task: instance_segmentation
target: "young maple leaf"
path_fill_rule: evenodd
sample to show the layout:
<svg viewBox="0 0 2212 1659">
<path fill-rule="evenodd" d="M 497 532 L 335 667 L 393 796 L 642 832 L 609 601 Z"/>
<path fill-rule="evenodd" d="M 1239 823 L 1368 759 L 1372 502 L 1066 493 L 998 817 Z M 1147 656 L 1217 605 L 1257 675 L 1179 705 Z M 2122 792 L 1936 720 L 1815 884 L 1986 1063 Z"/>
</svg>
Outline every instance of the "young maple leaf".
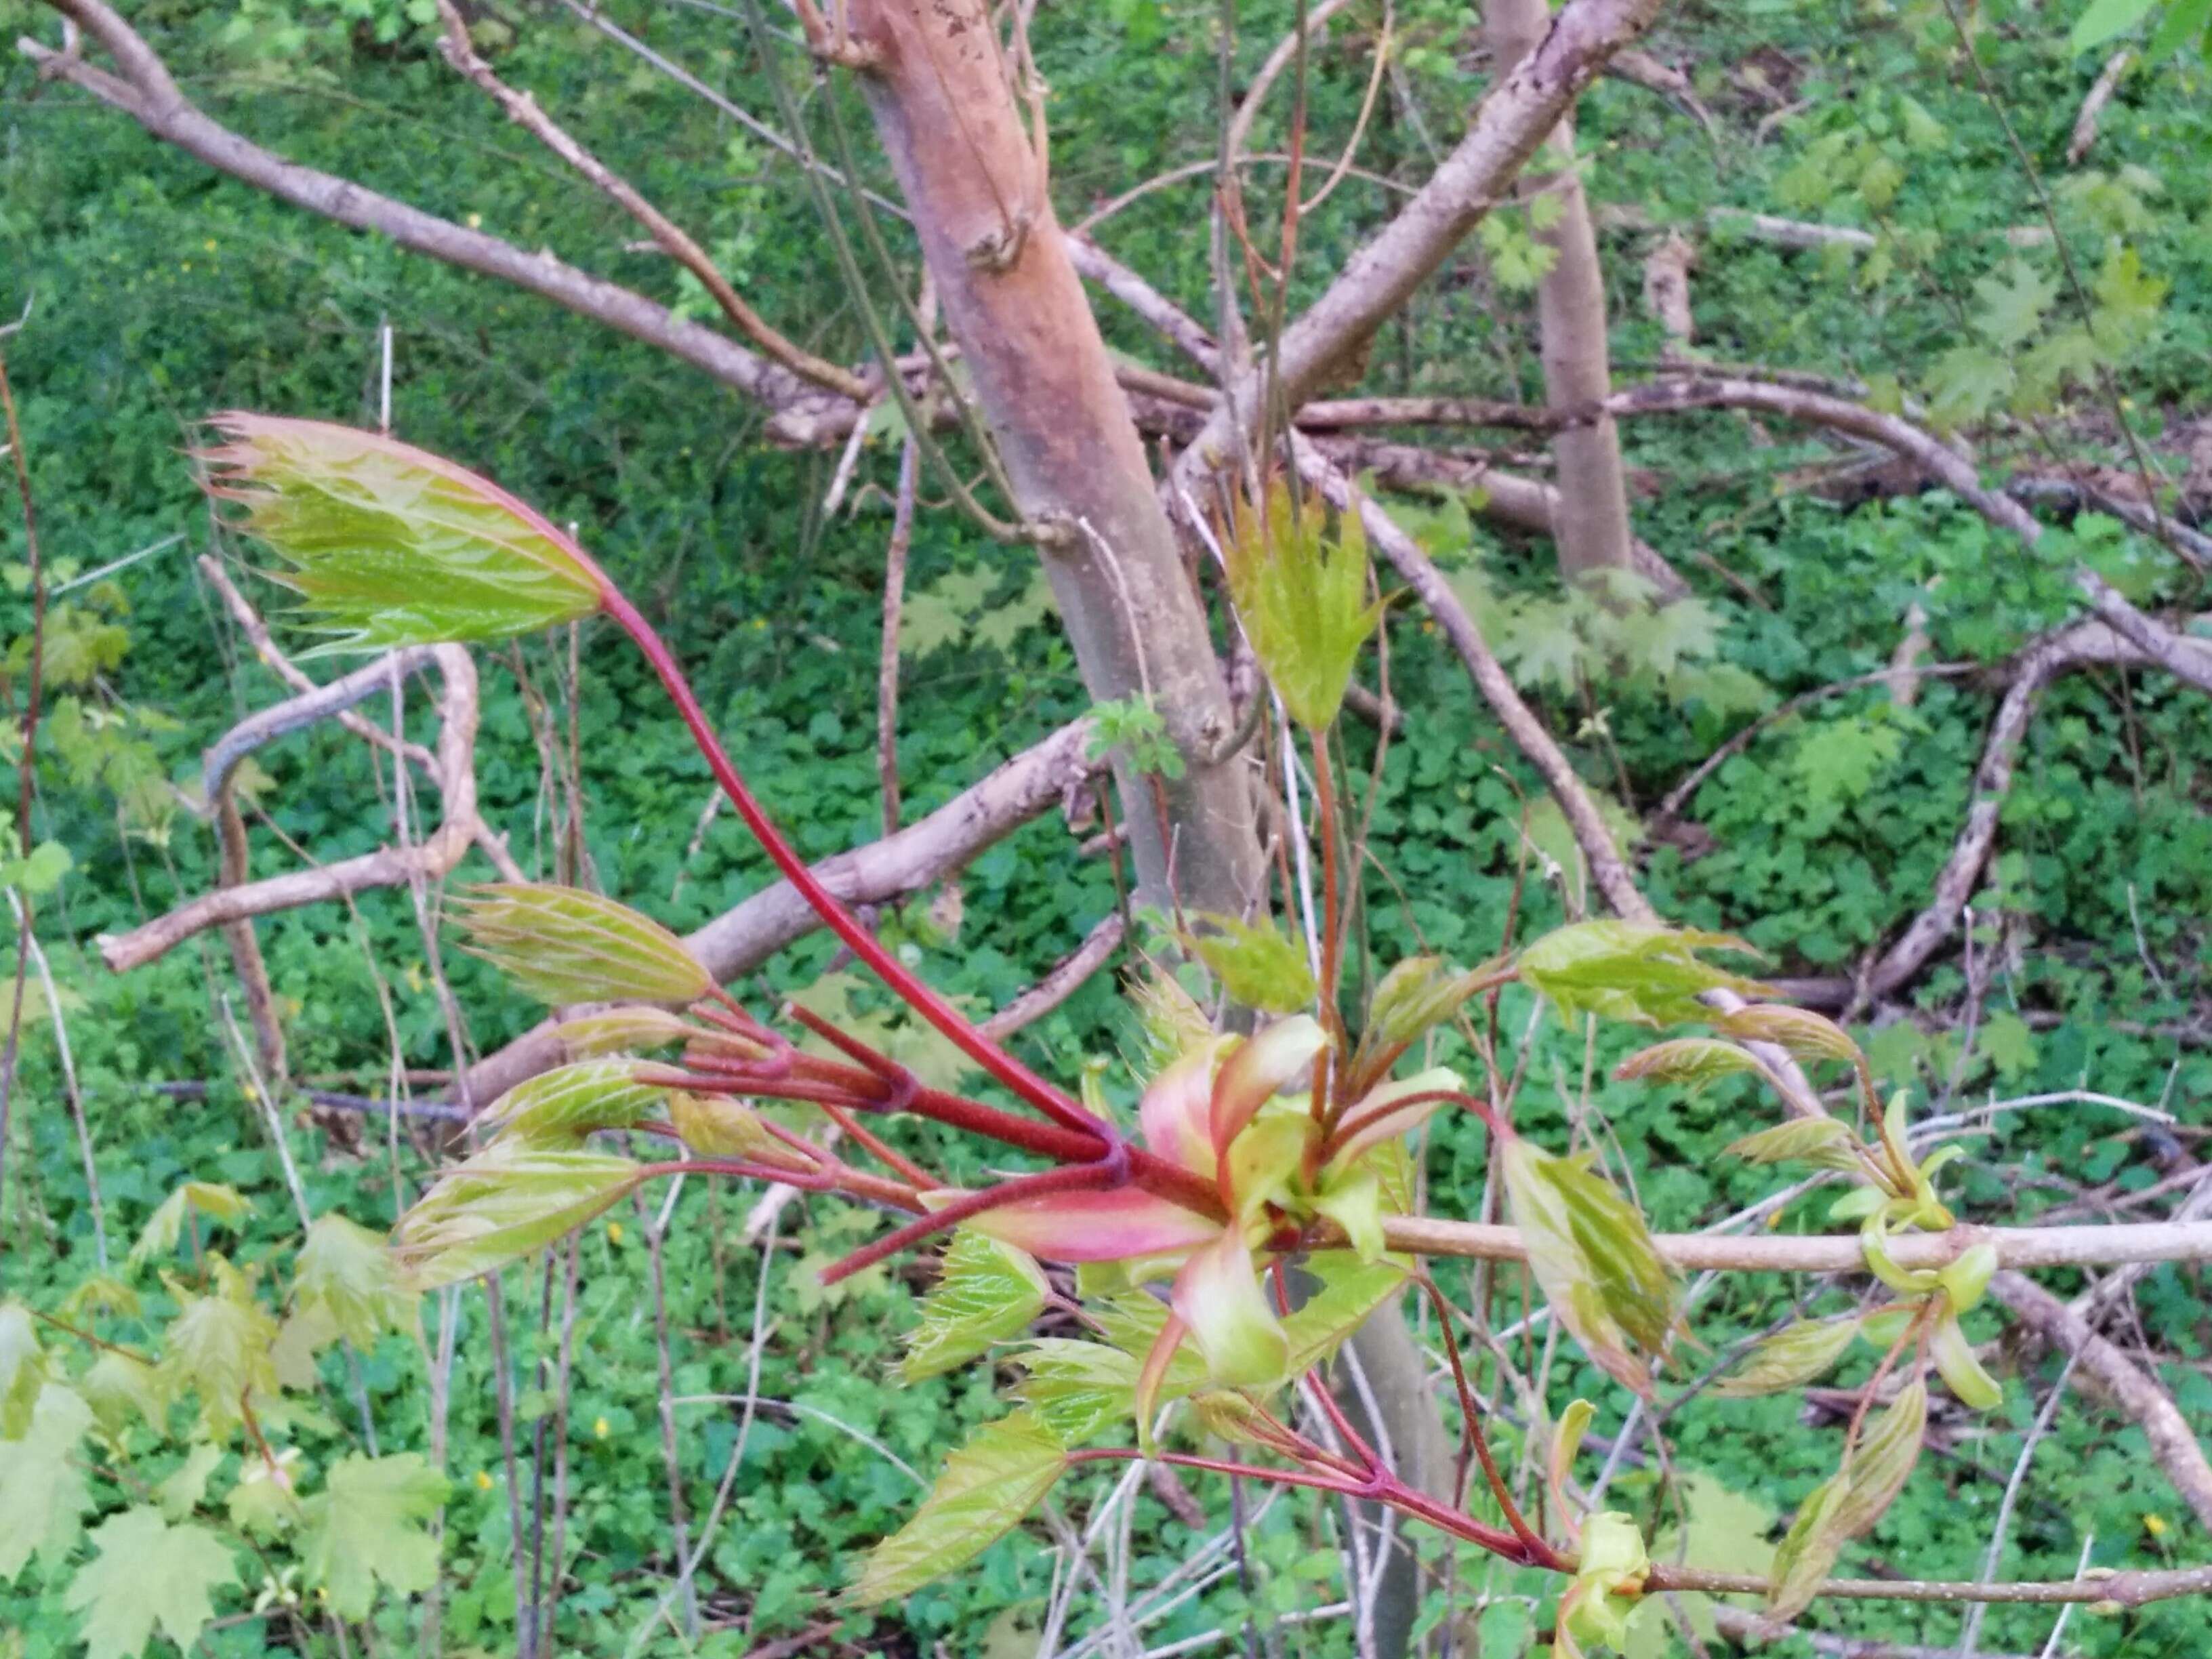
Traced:
<svg viewBox="0 0 2212 1659">
<path fill-rule="evenodd" d="M 213 1614 L 212 1591 L 237 1582 L 235 1562 L 216 1534 L 191 1522 L 172 1525 L 150 1504 L 124 1510 L 89 1534 L 100 1553 L 76 1573 L 65 1595 L 67 1607 L 86 1615 L 81 1633 L 89 1659 L 137 1659 L 157 1628 L 182 1651 L 191 1653 Z"/>
<path fill-rule="evenodd" d="M 11 1583 L 37 1552 L 51 1573 L 74 1549 L 81 1531 L 81 1516 L 93 1504 L 82 1464 L 76 1457 L 78 1444 L 94 1423 L 92 1411 L 73 1389 L 50 1382 L 39 1393 L 26 1434 L 0 1442 L 0 1584 Z"/>
<path fill-rule="evenodd" d="M 307 1499 L 303 1505 L 301 1555 L 307 1577 L 325 1589 L 332 1609 L 343 1618 L 361 1619 L 369 1613 L 378 1579 L 402 1595 L 424 1591 L 436 1581 L 438 1546 L 422 1525 L 445 1501 L 448 1483 L 419 1453 L 404 1453 L 373 1459 L 349 1454 L 332 1465 L 323 1492 Z"/>
</svg>

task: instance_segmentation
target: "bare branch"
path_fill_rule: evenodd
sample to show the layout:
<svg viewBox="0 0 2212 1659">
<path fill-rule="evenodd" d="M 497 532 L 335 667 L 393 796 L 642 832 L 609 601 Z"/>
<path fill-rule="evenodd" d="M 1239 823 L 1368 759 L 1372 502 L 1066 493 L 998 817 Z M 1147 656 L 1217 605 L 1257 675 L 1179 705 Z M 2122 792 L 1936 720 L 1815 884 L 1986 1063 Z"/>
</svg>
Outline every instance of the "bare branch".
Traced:
<svg viewBox="0 0 2212 1659">
<path fill-rule="evenodd" d="M 1658 10 L 1658 0 L 1571 0 L 1555 16 L 1547 38 L 1491 90 L 1476 110 L 1469 131 L 1424 186 L 1379 234 L 1347 260 L 1323 295 L 1284 332 L 1273 365 L 1276 388 L 1294 410 L 1435 271 L 1492 207 L 1504 198 L 1511 182 L 1612 55 L 1638 35 Z M 1236 434 L 1258 431 L 1262 376 L 1256 371 L 1243 376 L 1178 463 L 1176 483 L 1188 489 L 1227 458 Z"/>
<path fill-rule="evenodd" d="M 981 1030 L 998 1042 L 1059 1007 L 1111 958 L 1124 937 L 1126 924 L 1123 914 L 1118 909 L 1108 913 L 1091 931 L 1077 948 L 1041 978 L 982 1024 Z"/>
<path fill-rule="evenodd" d="M 1941 1232 L 1899 1236 L 1888 1241 L 1893 1258 L 1907 1269 L 1945 1267 L 1976 1244 L 1990 1244 L 2005 1268 L 2106 1266 L 2212 1260 L 2212 1220 L 2021 1228 L 1960 1225 Z M 1722 1271 L 1789 1273 L 1828 1273 L 1866 1271 L 1863 1247 L 1856 1234 L 1805 1235 L 1658 1234 L 1654 1241 L 1662 1257 L 1685 1272 Z M 1504 1224 L 1463 1222 L 1424 1216 L 1386 1217 L 1383 1226 L 1390 1249 L 1425 1255 L 1509 1261 L 1526 1260 L 1518 1230 Z"/>
<path fill-rule="evenodd" d="M 625 179 L 608 167 L 547 114 L 532 95 L 507 87 L 471 45 L 466 21 L 451 0 L 440 0 L 439 9 L 446 27 L 440 46 L 449 64 L 496 100 L 509 116 L 642 225 L 657 245 L 696 277 L 733 325 L 770 357 L 804 379 L 858 403 L 871 397 L 869 384 L 850 371 L 804 349 L 771 326 L 739 295 L 702 247 Z"/>
<path fill-rule="evenodd" d="M 300 208 L 356 228 L 380 233 L 413 252 L 507 282 L 677 356 L 778 411 L 793 410 L 830 396 L 713 329 L 683 319 L 645 296 L 568 264 L 547 252 L 528 253 L 504 240 L 452 222 L 336 176 L 289 161 L 221 125 L 185 98 L 158 56 L 104 0 L 48 0 L 48 3 L 108 52 L 120 73 L 108 73 L 76 55 L 21 38 L 17 49 L 38 63 L 42 74 L 66 80 L 132 118 L 149 133 L 223 172 Z"/>
<path fill-rule="evenodd" d="M 236 885 L 222 886 L 122 935 L 104 935 L 96 942 L 103 961 L 112 971 L 125 972 L 156 959 L 188 938 L 206 929 L 423 877 L 441 877 L 457 866 L 478 833 L 473 754 L 478 719 L 477 680 L 472 659 L 457 645 L 428 648 L 444 679 L 434 776 L 443 800 L 440 827 L 417 846 L 386 848 L 338 863 Z M 318 704 L 319 691 L 252 718 L 258 742 L 266 742 L 331 710 Z M 369 691 L 390 683 L 391 665 L 381 661 L 349 678 L 352 683 L 367 679 Z M 244 848 L 226 846 L 225 870 L 239 870 Z M 210 751 L 213 762 L 234 746 L 235 732 Z M 340 681 L 355 701 L 368 693 L 357 685 Z"/>
</svg>

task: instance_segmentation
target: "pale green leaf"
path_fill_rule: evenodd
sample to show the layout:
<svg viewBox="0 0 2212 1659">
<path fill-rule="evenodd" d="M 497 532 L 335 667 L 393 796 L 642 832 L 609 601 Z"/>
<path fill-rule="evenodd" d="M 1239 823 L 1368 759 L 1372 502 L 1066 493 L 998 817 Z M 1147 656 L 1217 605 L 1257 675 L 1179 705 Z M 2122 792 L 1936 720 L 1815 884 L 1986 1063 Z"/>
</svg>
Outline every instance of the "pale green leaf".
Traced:
<svg viewBox="0 0 2212 1659">
<path fill-rule="evenodd" d="M 1336 535 L 1326 534 L 1331 515 L 1319 495 L 1297 496 L 1279 480 L 1267 489 L 1263 505 L 1239 500 L 1224 545 L 1231 593 L 1247 637 L 1292 720 L 1310 732 L 1333 725 L 1359 652 L 1381 620 L 1382 605 L 1368 601 L 1369 568 L 1364 531 L 1357 510 L 1336 516 Z"/>
<path fill-rule="evenodd" d="M 0 1441 L 0 1583 L 12 1583 L 35 1553 L 51 1573 L 70 1555 L 81 1534 L 82 1516 L 94 1505 L 77 1449 L 94 1421 L 92 1411 L 76 1392 L 60 1384 L 47 1383 L 38 1395 L 26 1431 L 19 1437 Z"/>
<path fill-rule="evenodd" d="M 1306 953 L 1270 921 L 1264 919 L 1248 924 L 1231 916 L 1206 915 L 1197 918 L 1206 924 L 1206 931 L 1188 935 L 1185 941 L 1213 972 L 1234 1002 L 1268 1012 L 1287 1014 L 1310 1006 L 1317 992 Z"/>
<path fill-rule="evenodd" d="M 336 1334 L 362 1346 L 369 1346 L 386 1331 L 404 1334 L 415 1329 L 415 1296 L 401 1284 L 385 1238 L 332 1212 L 317 1219 L 310 1227 L 294 1267 L 293 1302 L 296 1311 L 320 1310 Z"/>
<path fill-rule="evenodd" d="M 534 1254 L 599 1215 L 641 1182 L 641 1166 L 628 1158 L 583 1152 L 551 1150 L 504 1140 L 494 1142 L 465 1162 L 445 1171 L 402 1219 L 393 1234 L 401 1268 L 416 1291 L 432 1289 L 494 1271 Z"/>
<path fill-rule="evenodd" d="M 236 1563 L 216 1534 L 195 1523 L 168 1524 L 155 1507 L 142 1504 L 121 1511 L 89 1534 L 98 1554 L 76 1574 L 64 1596 L 66 1607 L 85 1615 L 80 1634 L 89 1659 L 137 1659 L 156 1631 L 189 1654 L 214 1614 L 213 1593 L 237 1583 Z"/>
<path fill-rule="evenodd" d="M 76 1384 L 94 1413 L 103 1436 L 118 1443 L 134 1417 L 159 1433 L 165 1428 L 169 1400 L 163 1376 L 157 1367 L 116 1349 L 101 1352 Z"/>
<path fill-rule="evenodd" d="M 951 1455 L 924 1504 L 899 1531 L 876 1546 L 843 1599 L 848 1606 L 867 1607 L 896 1601 L 975 1559 L 1021 1522 L 1052 1487 L 1066 1465 L 1066 1452 L 1058 1439 L 1026 1411 L 985 1426 Z"/>
<path fill-rule="evenodd" d="M 172 1192 L 148 1220 L 131 1253 L 130 1261 L 134 1267 L 154 1257 L 174 1252 L 182 1239 L 188 1215 L 204 1218 L 207 1223 L 236 1230 L 251 1212 L 251 1202 L 229 1186 L 188 1180 Z"/>
<path fill-rule="evenodd" d="M 238 527 L 274 550 L 287 567 L 273 575 L 300 595 L 303 611 L 330 640 L 329 650 L 368 650 L 419 644 L 503 638 L 580 619 L 600 608 L 603 580 L 570 538 L 499 487 L 435 455 L 379 434 L 321 422 L 229 411 L 211 419 L 222 443 L 203 453 L 210 494 L 245 507 Z"/>
<path fill-rule="evenodd" d="M 1995 351 L 2008 352 L 2025 343 L 2041 329 L 2044 316 L 2058 294 L 2057 278 L 2042 275 L 2021 261 L 2014 261 L 2001 273 L 1986 274 L 1974 283 L 1974 292 L 1981 305 L 1974 318 L 1974 326 Z"/>
<path fill-rule="evenodd" d="M 969 1228 L 960 1228 L 944 1255 L 939 1280 L 921 1303 L 920 1324 L 908 1336 L 907 1352 L 898 1369 L 901 1381 L 908 1384 L 945 1372 L 1023 1331 L 1042 1308 L 1049 1287 L 1036 1261 L 1024 1252 Z"/>
<path fill-rule="evenodd" d="M 1725 1397 L 1750 1397 L 1779 1392 L 1807 1384 L 1828 1371 L 1852 1343 L 1859 1326 L 1856 1318 L 1797 1322 L 1759 1343 L 1734 1372 L 1714 1385 L 1713 1392 Z"/>
<path fill-rule="evenodd" d="M 276 1317 L 254 1297 L 252 1275 L 239 1271 L 220 1255 L 208 1257 L 215 1288 L 199 1295 L 175 1279 L 164 1276 L 181 1310 L 166 1328 L 160 1368 L 161 1387 L 171 1399 L 190 1390 L 198 1395 L 203 1430 L 210 1440 L 225 1441 L 240 1423 L 241 1401 L 250 1393 L 274 1393 L 278 1386 L 270 1352 L 279 1329 Z"/>
<path fill-rule="evenodd" d="M 456 908 L 468 949 L 493 964 L 534 998 L 552 1006 L 612 1000 L 677 1004 L 691 1002 L 712 991 L 713 979 L 678 937 L 656 921 L 607 898 L 576 888 L 520 883 L 481 884 Z"/>
<path fill-rule="evenodd" d="M 227 1454 L 223 1448 L 204 1442 L 193 1442 L 187 1449 L 184 1462 L 154 1487 L 153 1497 L 164 1516 L 172 1522 L 185 1520 L 204 1500 L 209 1479 Z"/>
<path fill-rule="evenodd" d="M 341 1457 L 331 1468 L 323 1490 L 301 1504 L 301 1558 L 307 1581 L 325 1589 L 332 1609 L 345 1619 L 362 1619 L 370 1613 L 378 1581 L 403 1595 L 426 1590 L 437 1581 L 438 1543 L 423 1524 L 436 1514 L 447 1498 L 447 1482 L 419 1453 L 408 1452 L 372 1459 L 354 1454 Z"/>
<path fill-rule="evenodd" d="M 1924 1384 L 1916 1377 L 1899 1390 L 1894 1401 L 1874 1419 L 1838 1474 L 1806 1500 L 1778 1553 L 1769 1592 L 1769 1610 L 1778 1620 L 1791 1619 L 1808 1604 L 1845 1543 L 1869 1530 L 1902 1489 L 1918 1457 L 1926 1419 L 1927 1395 Z"/>
<path fill-rule="evenodd" d="M 28 1431 L 34 1406 L 48 1376 L 48 1366 L 28 1308 L 13 1302 L 0 1305 L 0 1441 L 17 1439 Z"/>
</svg>

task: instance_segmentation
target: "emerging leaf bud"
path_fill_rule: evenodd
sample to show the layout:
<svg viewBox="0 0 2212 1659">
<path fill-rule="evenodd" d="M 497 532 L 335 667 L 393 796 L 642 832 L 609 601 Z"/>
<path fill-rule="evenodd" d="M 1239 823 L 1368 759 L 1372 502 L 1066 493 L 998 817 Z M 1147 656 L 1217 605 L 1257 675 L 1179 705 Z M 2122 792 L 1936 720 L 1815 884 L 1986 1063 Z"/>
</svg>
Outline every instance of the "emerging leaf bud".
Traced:
<svg viewBox="0 0 2212 1659">
<path fill-rule="evenodd" d="M 573 541 L 532 509 L 493 483 L 443 459 L 380 434 L 328 423 L 230 410 L 210 419 L 222 441 L 201 452 L 209 494 L 246 508 L 238 527 L 270 547 L 289 567 L 272 577 L 296 592 L 331 640 L 325 651 L 374 650 L 410 645 L 499 639 L 580 619 L 600 609 L 604 579 Z"/>
</svg>

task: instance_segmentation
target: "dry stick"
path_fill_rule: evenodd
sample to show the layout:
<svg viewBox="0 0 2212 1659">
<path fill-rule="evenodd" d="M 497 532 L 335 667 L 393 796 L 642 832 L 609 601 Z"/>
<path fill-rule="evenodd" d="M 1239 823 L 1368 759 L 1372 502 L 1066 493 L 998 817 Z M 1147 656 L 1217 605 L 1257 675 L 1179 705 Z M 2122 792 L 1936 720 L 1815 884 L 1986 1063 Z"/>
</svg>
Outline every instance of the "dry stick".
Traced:
<svg viewBox="0 0 2212 1659">
<path fill-rule="evenodd" d="M 2016 1502 L 2036 1448 L 2049 1430 L 2080 1357 L 2078 1352 L 2070 1353 L 2024 1438 L 2021 1449 L 2003 1492 L 1983 1562 L 1982 1577 L 1986 1581 L 1995 1580 Z M 1960 1642 L 1960 1659 L 1974 1659 L 1988 1604 L 1976 1601 L 1968 1611 Z"/>
<path fill-rule="evenodd" d="M 662 250 L 695 276 L 733 325 L 767 355 L 805 380 L 856 401 L 868 401 L 872 388 L 859 376 L 801 348 L 769 325 L 737 292 L 702 246 L 631 185 L 604 164 L 541 109 L 532 94 L 515 91 L 502 82 L 471 43 L 467 22 L 452 0 L 439 0 L 439 10 L 446 27 L 440 49 L 451 66 L 489 94 L 514 119 L 638 222 Z"/>
<path fill-rule="evenodd" d="M 110 1266 L 104 1219 L 104 1206 L 94 1160 L 94 1148 L 58 993 L 46 955 L 28 922 L 28 910 L 23 899 L 12 885 L 6 891 L 19 925 L 19 945 L 27 951 L 39 975 L 63 1073 L 64 1090 L 79 1146 L 93 1226 L 97 1262 L 102 1273 Z"/>
<path fill-rule="evenodd" d="M 650 1264 L 657 1361 L 659 1367 L 660 1429 L 673 1542 L 678 1561 L 678 1595 L 682 1604 L 684 1635 L 695 1642 L 700 1634 L 700 1621 L 673 1405 L 672 1351 L 665 1279 L 664 1231 L 682 1190 L 684 1177 L 678 1175 L 672 1182 L 661 1216 L 645 1224 Z"/>
<path fill-rule="evenodd" d="M 918 478 L 918 447 L 910 434 L 902 446 L 893 522 L 887 547 L 878 682 L 878 762 L 884 837 L 894 836 L 900 827 L 901 805 L 897 747 L 897 714 L 899 696 L 900 629 L 908 553 L 912 539 Z"/>
<path fill-rule="evenodd" d="M 444 876 L 482 839 L 482 823 L 477 811 L 474 751 L 479 707 L 475 667 L 466 650 L 456 645 L 426 648 L 444 678 L 434 777 L 442 798 L 443 817 L 436 831 L 417 845 L 407 841 L 331 865 L 216 889 L 124 934 L 101 937 L 97 945 L 110 970 L 121 973 L 151 962 L 202 930 L 349 895 L 374 887 L 418 884 L 426 878 Z M 329 687 L 279 706 L 243 724 L 210 752 L 216 760 L 234 740 L 249 750 L 367 694 L 362 688 L 416 659 L 404 652 L 383 659 Z"/>
<path fill-rule="evenodd" d="M 2082 102 L 2073 127 L 2066 152 L 2068 166 L 2080 166 L 2096 141 L 2100 118 L 2134 60 L 2134 47 L 2123 46 L 2110 55 Z"/>
<path fill-rule="evenodd" d="M 43 685 L 46 592 L 25 451 L 4 356 L 0 350 L 0 414 L 4 414 L 4 434 L 15 478 L 23 524 L 33 607 L 33 622 L 26 703 L 21 730 L 16 817 L 20 855 L 27 860 L 33 849 L 31 819 L 36 740 Z M 17 1066 L 34 910 L 27 897 L 19 908 L 17 955 L 8 1031 L 0 1060 L 0 1200 L 4 1196 L 11 1107 Z"/>
</svg>

